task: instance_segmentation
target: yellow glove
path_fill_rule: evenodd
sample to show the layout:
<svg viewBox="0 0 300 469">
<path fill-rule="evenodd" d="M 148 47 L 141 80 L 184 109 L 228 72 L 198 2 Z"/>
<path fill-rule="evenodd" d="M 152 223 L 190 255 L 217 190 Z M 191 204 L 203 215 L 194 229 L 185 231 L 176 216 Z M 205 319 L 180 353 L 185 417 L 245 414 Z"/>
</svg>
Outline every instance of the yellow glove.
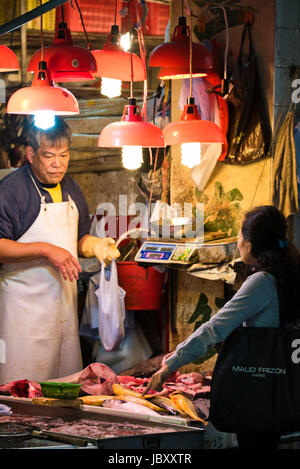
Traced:
<svg viewBox="0 0 300 469">
<path fill-rule="evenodd" d="M 111 263 L 113 259 L 117 259 L 120 255 L 119 251 L 115 245 L 115 241 L 111 238 L 100 238 L 92 236 L 88 236 L 83 242 L 81 250 L 84 257 L 92 257 L 96 256 L 102 264 L 103 261 L 106 268 Z"/>
</svg>

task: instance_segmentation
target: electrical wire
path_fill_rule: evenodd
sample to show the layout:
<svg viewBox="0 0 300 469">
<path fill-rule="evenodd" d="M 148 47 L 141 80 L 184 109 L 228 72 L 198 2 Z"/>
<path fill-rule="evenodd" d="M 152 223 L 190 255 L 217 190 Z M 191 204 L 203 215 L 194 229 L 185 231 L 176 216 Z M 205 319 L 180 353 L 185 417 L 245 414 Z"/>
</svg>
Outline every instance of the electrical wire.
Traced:
<svg viewBox="0 0 300 469">
<path fill-rule="evenodd" d="M 116 20 L 117 10 L 117 0 L 115 0 L 115 11 L 114 20 L 114 24 L 116 24 Z"/>
<path fill-rule="evenodd" d="M 145 122 L 147 122 L 147 111 L 146 109 L 147 105 L 148 85 L 147 81 L 146 58 L 146 52 L 143 31 L 142 24 L 137 6 L 137 0 L 135 0 L 135 4 L 137 21 L 137 26 L 136 26 L 139 45 L 140 57 L 141 58 L 144 70 L 144 83 L 143 98 L 142 115 L 144 119 Z"/>
<path fill-rule="evenodd" d="M 192 14 L 190 14 L 190 25 L 189 42 L 189 58 L 190 76 L 190 99 L 192 96 Z"/>
<path fill-rule="evenodd" d="M 41 15 L 40 18 L 40 33 L 41 49 L 41 61 L 44 61 L 44 49 L 43 32 L 43 15 Z M 42 0 L 40 0 L 40 7 L 42 4 Z"/>
<path fill-rule="evenodd" d="M 75 0 L 76 5 L 79 13 L 82 25 L 87 42 L 87 46 L 90 50 L 91 46 L 88 36 L 85 26 L 82 14 L 77 0 Z"/>
</svg>

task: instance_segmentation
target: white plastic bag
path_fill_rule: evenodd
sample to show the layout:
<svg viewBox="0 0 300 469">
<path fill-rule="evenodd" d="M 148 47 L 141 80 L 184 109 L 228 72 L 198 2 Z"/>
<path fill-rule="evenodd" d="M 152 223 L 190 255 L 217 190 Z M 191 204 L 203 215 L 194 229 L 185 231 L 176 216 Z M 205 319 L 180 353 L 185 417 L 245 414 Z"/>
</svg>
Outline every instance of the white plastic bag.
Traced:
<svg viewBox="0 0 300 469">
<path fill-rule="evenodd" d="M 119 347 L 125 335 L 125 328 L 124 324 L 125 318 L 125 297 L 126 293 L 118 284 L 116 261 L 112 261 L 111 267 L 110 278 L 106 280 L 105 269 L 103 265 L 100 272 L 99 287 L 95 292 L 98 299 L 98 328 L 100 340 L 105 350 L 110 351 L 117 350 Z"/>
<path fill-rule="evenodd" d="M 213 143 L 208 145 L 204 144 L 201 144 L 201 160 L 199 164 L 195 166 L 191 169 L 191 177 L 196 186 L 199 191 L 203 191 L 204 190 L 215 167 L 218 159 L 222 152 L 222 144 L 218 143 Z"/>
</svg>

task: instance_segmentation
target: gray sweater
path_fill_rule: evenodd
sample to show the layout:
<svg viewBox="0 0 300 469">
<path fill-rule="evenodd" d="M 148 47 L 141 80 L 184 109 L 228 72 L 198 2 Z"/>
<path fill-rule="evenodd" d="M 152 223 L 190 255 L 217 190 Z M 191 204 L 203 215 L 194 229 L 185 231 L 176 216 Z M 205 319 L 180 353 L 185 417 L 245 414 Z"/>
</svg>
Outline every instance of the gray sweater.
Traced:
<svg viewBox="0 0 300 469">
<path fill-rule="evenodd" d="M 279 327 L 279 307 L 277 291 L 275 280 L 273 276 L 267 273 L 261 272 L 257 272 L 248 277 L 231 300 L 226 303 L 210 320 L 203 324 L 191 335 L 183 342 L 178 345 L 174 353 L 165 361 L 168 367 L 172 372 L 184 365 L 192 362 L 204 355 L 209 347 L 224 341 L 229 334 L 238 327 L 242 325 L 256 327 Z"/>
</svg>

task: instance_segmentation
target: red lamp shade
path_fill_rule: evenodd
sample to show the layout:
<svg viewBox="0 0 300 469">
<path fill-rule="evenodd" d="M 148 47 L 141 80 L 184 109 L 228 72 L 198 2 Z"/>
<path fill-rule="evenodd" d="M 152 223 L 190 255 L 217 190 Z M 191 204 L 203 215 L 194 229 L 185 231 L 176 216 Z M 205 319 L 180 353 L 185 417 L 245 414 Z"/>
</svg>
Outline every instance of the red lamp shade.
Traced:
<svg viewBox="0 0 300 469">
<path fill-rule="evenodd" d="M 18 114 L 34 114 L 39 111 L 49 110 L 53 111 L 55 115 L 72 115 L 80 113 L 77 101 L 73 94 L 66 89 L 54 86 L 51 80 L 46 66 L 46 62 L 40 62 L 40 71 L 36 73 L 33 81 L 30 87 L 22 88 L 13 93 L 7 104 L 7 113 Z"/>
<path fill-rule="evenodd" d="M 0 72 L 7 72 L 16 71 L 20 69 L 19 63 L 16 54 L 9 48 L 3 45 L 0 45 Z"/>
<path fill-rule="evenodd" d="M 225 144 L 225 135 L 217 125 L 211 121 L 201 120 L 201 118 L 197 107 L 194 103 L 194 98 L 189 98 L 188 103 L 185 107 L 179 122 L 173 122 L 165 126 L 163 130 L 163 133 L 166 145 L 173 145 L 192 142 L 199 142 L 204 144 L 217 143 Z"/>
<path fill-rule="evenodd" d="M 149 59 L 149 63 L 151 67 L 159 67 L 158 79 L 169 79 L 188 78 L 191 76 L 190 71 L 190 32 L 189 28 L 186 24 L 186 17 L 179 17 L 179 23 L 175 28 L 171 42 L 165 43 L 158 46 L 151 52 Z M 211 54 L 207 48 L 204 45 L 196 43 L 192 43 L 192 77 L 197 77 L 206 76 L 213 67 L 213 59 Z"/>
<path fill-rule="evenodd" d="M 146 72 L 141 59 L 136 54 L 124 51 L 120 44 L 120 37 L 118 25 L 112 25 L 111 30 L 111 34 L 109 35 L 105 44 L 101 50 L 95 50 L 91 51 L 96 61 L 97 67 L 97 71 L 93 73 L 94 77 L 103 77 L 125 81 L 144 81 L 146 78 Z M 132 61 L 132 69 L 131 66 L 131 59 Z"/>
<path fill-rule="evenodd" d="M 59 23 L 56 33 L 56 35 L 51 46 L 47 46 L 43 48 L 44 59 L 47 63 L 51 78 L 54 82 L 62 82 L 83 81 L 94 80 L 92 73 L 96 71 L 97 68 L 95 58 L 89 50 L 83 47 L 73 45 L 73 42 L 70 31 L 67 27 L 66 23 Z M 29 62 L 28 67 L 28 72 L 36 72 L 38 69 L 38 65 L 41 59 L 41 49 L 40 49 L 34 53 Z"/>
<path fill-rule="evenodd" d="M 135 98 L 129 98 L 129 105 L 125 106 L 121 121 L 112 123 L 106 126 L 101 132 L 98 139 L 98 147 L 117 147 L 130 146 L 153 147 L 164 147 L 164 139 L 161 130 L 155 124 L 144 122 L 140 113 L 139 107 L 136 104 Z"/>
</svg>

